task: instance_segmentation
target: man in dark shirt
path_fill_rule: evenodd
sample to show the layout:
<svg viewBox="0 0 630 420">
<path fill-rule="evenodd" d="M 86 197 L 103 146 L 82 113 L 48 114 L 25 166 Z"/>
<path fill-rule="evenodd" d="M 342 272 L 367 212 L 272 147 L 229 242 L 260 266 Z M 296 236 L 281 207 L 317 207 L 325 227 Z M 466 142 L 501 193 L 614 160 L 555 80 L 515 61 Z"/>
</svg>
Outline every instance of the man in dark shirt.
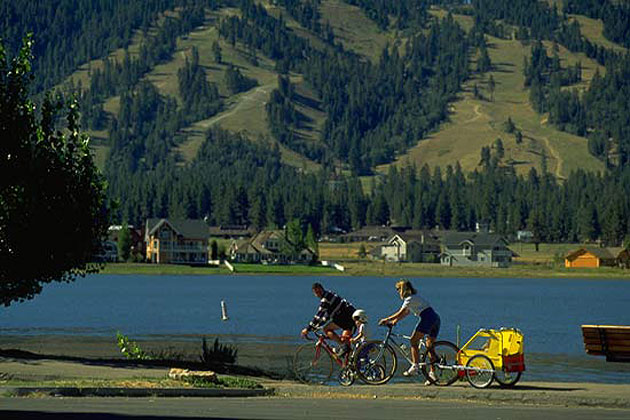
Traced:
<svg viewBox="0 0 630 420">
<path fill-rule="evenodd" d="M 320 299 L 320 304 L 316 314 L 307 326 L 302 331 L 303 338 L 311 331 L 322 327 L 327 337 L 340 344 L 343 350 L 348 350 L 349 344 L 343 341 L 334 330 L 343 329 L 345 334 L 350 337 L 355 326 L 352 316 L 355 310 L 354 306 L 332 291 L 325 290 L 319 282 L 312 285 L 312 290 L 315 296 Z"/>
</svg>

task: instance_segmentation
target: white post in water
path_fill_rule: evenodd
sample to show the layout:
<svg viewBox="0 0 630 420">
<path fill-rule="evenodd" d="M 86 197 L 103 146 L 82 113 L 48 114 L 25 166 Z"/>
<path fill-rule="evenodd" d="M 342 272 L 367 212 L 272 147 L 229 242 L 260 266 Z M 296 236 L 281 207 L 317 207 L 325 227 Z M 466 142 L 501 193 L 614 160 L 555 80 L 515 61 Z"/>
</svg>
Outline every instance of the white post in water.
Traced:
<svg viewBox="0 0 630 420">
<path fill-rule="evenodd" d="M 222 318 L 221 316 L 222 321 L 226 321 L 229 319 L 227 315 L 227 311 L 225 301 L 222 300 L 221 303 L 221 310 Z"/>
</svg>

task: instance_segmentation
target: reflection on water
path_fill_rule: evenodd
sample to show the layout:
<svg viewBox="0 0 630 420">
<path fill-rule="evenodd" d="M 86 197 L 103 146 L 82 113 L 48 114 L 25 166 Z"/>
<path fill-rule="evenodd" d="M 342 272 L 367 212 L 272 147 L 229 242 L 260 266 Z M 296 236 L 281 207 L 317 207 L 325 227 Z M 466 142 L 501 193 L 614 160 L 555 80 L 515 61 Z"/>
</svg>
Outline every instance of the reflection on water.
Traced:
<svg viewBox="0 0 630 420">
<path fill-rule="evenodd" d="M 396 279 L 371 277 L 332 277 L 324 278 L 304 276 L 145 276 L 99 275 L 77 280 L 74 284 L 50 284 L 34 300 L 0 309 L 0 331 L 5 335 L 69 334 L 113 337 L 118 330 L 136 339 L 160 340 L 175 336 L 179 340 L 197 340 L 204 335 L 222 335 L 241 345 L 256 343 L 292 347 L 299 343 L 299 332 L 312 316 L 318 304 L 309 287 L 315 281 L 320 281 L 366 311 L 370 317 L 373 335 L 380 337 L 384 331 L 374 325 L 374 321 L 397 310 L 401 303 L 394 289 Z M 480 328 L 517 327 L 524 332 L 527 370 L 524 379 L 539 380 L 621 382 L 630 383 L 630 369 L 627 365 L 606 363 L 602 358 L 584 355 L 579 325 L 585 323 L 630 325 L 630 313 L 627 309 L 630 281 L 543 279 L 449 279 L 417 278 L 412 280 L 422 295 L 431 302 L 442 318 L 441 338 L 456 341 L 457 325 L 461 327 L 460 341 L 464 341 Z M 221 322 L 220 301 L 226 301 L 230 320 Z M 411 331 L 415 323 L 411 316 L 398 327 L 403 332 Z"/>
</svg>

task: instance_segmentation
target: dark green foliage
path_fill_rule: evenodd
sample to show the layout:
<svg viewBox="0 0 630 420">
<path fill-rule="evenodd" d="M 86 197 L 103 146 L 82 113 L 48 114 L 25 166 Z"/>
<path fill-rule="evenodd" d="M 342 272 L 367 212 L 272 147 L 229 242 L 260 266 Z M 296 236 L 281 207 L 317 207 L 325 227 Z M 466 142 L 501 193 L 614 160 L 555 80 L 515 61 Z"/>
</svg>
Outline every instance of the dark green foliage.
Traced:
<svg viewBox="0 0 630 420">
<path fill-rule="evenodd" d="M 511 134 L 515 132 L 516 128 L 513 121 L 512 121 L 511 117 L 508 117 L 507 121 L 504 124 L 504 131 L 507 133 Z"/>
<path fill-rule="evenodd" d="M 191 61 L 186 60 L 184 67 L 178 70 L 178 86 L 183 105 L 181 110 L 182 116 L 181 120 L 187 123 L 205 119 L 216 114 L 220 109 L 222 104 L 216 84 L 207 81 L 205 70 L 199 64 L 199 56 L 197 48 L 193 48 Z"/>
<path fill-rule="evenodd" d="M 319 11 L 321 0 L 276 0 L 275 2 L 286 9 L 288 13 L 304 27 L 312 31 L 317 34 L 322 34 L 321 15 Z"/>
<path fill-rule="evenodd" d="M 294 91 L 294 87 L 291 83 L 289 78 L 285 76 L 278 76 L 278 89 L 273 90 L 265 107 L 268 121 L 271 132 L 276 139 L 290 149 L 302 154 L 315 161 L 322 162 L 327 157 L 326 150 L 322 145 L 302 138 L 296 130 L 301 127 L 303 123 L 307 118 L 296 109 L 296 96 Z"/>
<path fill-rule="evenodd" d="M 276 19 L 266 13 L 264 8 L 248 0 L 241 2 L 242 18 L 231 17 L 221 22 L 220 29 L 221 36 L 234 42 L 238 39 L 248 47 L 254 47 L 276 61 L 278 70 L 283 73 L 291 70 L 300 71 L 322 99 L 322 107 L 328 113 L 321 139 L 335 158 L 347 163 L 355 174 L 370 173 L 374 165 L 392 161 L 396 152 L 403 152 L 446 118 L 448 101 L 453 98 L 468 74 L 468 41 L 464 32 L 454 21 L 450 15 L 441 21 L 431 23 L 427 32 L 420 32 L 409 39 L 402 55 L 398 49 L 384 48 L 378 65 L 373 65 L 357 56 L 341 49 L 319 51 L 311 47 L 308 42 L 292 33 L 285 25 L 282 19 Z M 310 150 L 310 156 L 318 156 L 320 151 Z M 288 138 L 287 143 L 294 144 L 296 139 Z M 309 150 L 301 145 L 299 150 Z M 282 118 L 273 118 L 280 123 Z"/>
<path fill-rule="evenodd" d="M 520 32 L 527 28 L 527 36 L 521 35 L 518 39 L 532 38 L 537 39 L 553 39 L 553 35 L 561 20 L 561 18 L 554 6 L 552 9 L 546 2 L 540 2 L 537 0 L 513 0 L 509 1 L 501 0 L 473 0 L 472 3 L 474 7 L 475 17 L 475 23 L 486 32 L 493 33 L 486 28 L 494 25 L 494 20 L 500 20 L 518 27 Z"/>
<path fill-rule="evenodd" d="M 580 95 L 577 90 L 562 90 L 562 86 L 575 83 L 581 80 L 581 64 L 579 63 L 566 69 L 561 68 L 555 54 L 550 59 L 541 43 L 537 41 L 532 48 L 532 56 L 525 67 L 526 85 L 530 85 L 530 101 L 537 112 L 549 112 L 549 120 L 560 129 L 582 136 L 588 136 L 590 152 L 610 164 L 624 166 L 630 164 L 630 128 L 628 130 L 630 105 L 626 99 L 630 89 L 630 56 L 609 56 L 606 67 L 606 75 L 602 77 L 597 71 L 584 95 Z M 617 152 L 614 161 L 610 159 L 611 148 Z"/>
<path fill-rule="evenodd" d="M 220 343 L 218 338 L 215 339 L 212 347 L 208 347 L 205 336 L 202 340 L 202 351 L 200 357 L 201 362 L 208 367 L 218 366 L 219 365 L 233 364 L 237 361 L 238 350 L 236 347 L 229 345 Z"/>
<path fill-rule="evenodd" d="M 479 57 L 477 61 L 477 72 L 482 73 L 488 72 L 491 68 L 492 64 L 491 65 L 491 60 L 488 53 L 487 48 L 484 44 L 479 50 Z"/>
<path fill-rule="evenodd" d="M 107 231 L 108 219 L 105 197 L 105 185 L 92 160 L 87 137 L 80 132 L 77 103 L 64 103 L 47 96 L 41 105 L 41 115 L 36 115 L 35 106 L 28 98 L 31 77 L 31 39 L 27 37 L 18 55 L 11 60 L 0 43 L 0 297 L 0 304 L 7 306 L 14 302 L 29 299 L 40 293 L 44 284 L 56 281 L 70 282 L 79 276 L 98 271 L 98 267 L 90 263 Z M 61 123 L 61 117 L 65 117 L 65 124 Z"/>
<path fill-rule="evenodd" d="M 293 219 L 286 224 L 285 233 L 287 240 L 284 251 L 287 255 L 291 255 L 295 259 L 298 255 L 306 246 L 302 225 L 300 219 Z"/>
<path fill-rule="evenodd" d="M 32 86 L 37 93 L 53 86 L 74 71 L 80 65 L 92 59 L 106 56 L 111 51 L 117 48 L 129 46 L 135 29 L 147 30 L 160 13 L 183 2 L 175 0 L 159 0 L 148 2 L 140 0 L 57 0 L 46 1 L 12 0 L 0 2 L 0 15 L 2 19 L 0 38 L 9 43 L 6 46 L 9 51 L 17 51 L 19 41 L 25 32 L 34 32 L 38 37 L 33 49 L 35 57 L 33 64 L 35 78 Z"/>
<path fill-rule="evenodd" d="M 121 261 L 125 262 L 129 260 L 131 255 L 132 240 L 129 225 L 124 222 L 119 233 L 117 247 L 118 245 L 118 256 Z"/>
<path fill-rule="evenodd" d="M 394 224 L 425 228 L 472 229 L 477 221 L 486 221 L 497 232 L 506 233 L 534 226 L 538 240 L 555 241 L 601 238 L 612 244 L 628 234 L 630 181 L 627 169 L 629 146 L 627 98 L 630 65 L 621 55 L 591 44 L 581 36 L 578 23 L 570 23 L 545 2 L 518 0 L 508 3 L 497 0 L 474 1 L 473 7 L 446 2 L 351 0 L 383 28 L 404 29 L 406 45 L 387 46 L 374 64 L 334 44 L 331 27 L 319 19 L 319 1 L 278 0 L 277 4 L 330 45 L 314 45 L 286 26 L 281 14 L 269 15 L 262 4 L 247 0 L 220 2 L 240 9 L 240 13 L 219 22 L 221 38 L 245 52 L 253 63 L 261 53 L 274 60 L 282 76 L 266 107 L 271 132 L 283 145 L 322 163 L 326 169 L 319 173 L 306 173 L 282 165 L 278 148 L 261 139 L 259 143 L 218 130 L 210 131 L 195 160 L 187 166 L 178 166 L 176 148 L 183 140 L 180 129 L 192 121 L 214 115 L 221 105 L 214 84 L 208 83 L 195 51 L 178 76 L 182 102 L 160 95 L 155 87 L 142 79 L 156 64 L 171 59 L 178 37 L 204 22 L 202 6 L 217 7 L 218 1 L 165 1 L 147 11 L 141 28 L 152 26 L 138 57 L 127 56 L 121 61 L 106 60 L 103 70 L 91 70 L 91 86 L 69 86 L 81 96 L 84 123 L 96 129 L 109 128 L 111 151 L 105 167 L 112 197 L 121 201 L 115 218 L 140 225 L 146 217 L 170 217 L 207 218 L 209 224 L 249 224 L 257 228 L 286 226 L 288 221 L 299 219 L 304 240 L 310 248 L 319 234 L 359 228 L 367 224 Z M 370 173 L 376 164 L 387 163 L 426 136 L 448 117 L 447 106 L 468 76 L 470 56 L 479 50 L 478 71 L 490 69 L 486 34 L 507 38 L 515 35 L 534 49 L 525 67 L 533 105 L 561 129 L 589 136 L 589 149 L 615 169 L 601 177 L 578 172 L 559 184 L 546 170 L 519 178 L 512 168 L 501 167 L 502 146 L 483 148 L 479 171 L 465 176 L 458 165 L 431 172 L 427 167 L 395 169 L 374 181 L 374 188 L 366 196 L 357 175 Z M 563 68 L 555 50 L 549 55 L 537 40 L 543 36 L 606 65 L 606 76 L 596 75 L 585 95 L 561 88 L 581 80 L 581 66 Z M 316 93 L 327 118 L 319 141 L 302 139 L 298 134 L 305 127 L 305 117 L 297 111 L 302 99 L 289 82 L 288 73 L 303 75 L 305 85 Z M 438 21 L 425 12 L 429 3 L 438 3 L 475 16 L 474 28 L 467 36 L 450 16 Z M 120 114 L 111 117 L 102 110 L 105 98 L 120 95 Z M 239 70 L 231 67 L 229 78 L 235 92 L 250 89 Z M 179 6 L 177 16 L 156 20 L 155 10 L 172 5 Z M 49 73 L 58 81 L 70 66 L 65 58 Z M 491 74 L 482 86 L 493 101 L 495 82 Z M 216 62 L 223 60 L 218 42 L 212 51 Z M 339 175 L 332 162 L 353 174 L 349 177 Z M 523 135 L 518 129 L 507 127 L 521 143 Z M 95 45 L 101 43 L 103 34 L 97 30 Z"/>
<path fill-rule="evenodd" d="M 428 16 L 427 9 L 429 2 L 414 0 L 400 0 L 396 1 L 378 0 L 344 0 L 344 2 L 360 7 L 369 18 L 377 23 L 380 28 L 384 30 L 390 26 L 390 22 L 395 22 L 398 29 L 421 26 L 426 20 Z"/>
<path fill-rule="evenodd" d="M 565 13 L 576 14 L 582 14 L 597 19 L 602 19 L 604 26 L 604 36 L 614 42 L 617 42 L 630 49 L 630 4 L 618 1 L 602 0 L 567 0 L 563 2 Z"/>
<path fill-rule="evenodd" d="M 214 57 L 214 61 L 219 64 L 223 63 L 222 62 L 222 50 L 220 46 L 218 41 L 214 41 L 212 45 L 212 50 Z"/>
<path fill-rule="evenodd" d="M 256 79 L 249 78 L 243 75 L 240 70 L 232 65 L 230 65 L 226 68 L 224 77 L 226 85 L 229 91 L 233 94 L 235 94 L 249 90 L 254 87 L 258 85 Z"/>
<path fill-rule="evenodd" d="M 218 258 L 218 244 L 216 240 L 213 240 L 210 245 L 211 250 L 211 254 L 210 259 L 214 261 L 216 261 Z"/>
</svg>

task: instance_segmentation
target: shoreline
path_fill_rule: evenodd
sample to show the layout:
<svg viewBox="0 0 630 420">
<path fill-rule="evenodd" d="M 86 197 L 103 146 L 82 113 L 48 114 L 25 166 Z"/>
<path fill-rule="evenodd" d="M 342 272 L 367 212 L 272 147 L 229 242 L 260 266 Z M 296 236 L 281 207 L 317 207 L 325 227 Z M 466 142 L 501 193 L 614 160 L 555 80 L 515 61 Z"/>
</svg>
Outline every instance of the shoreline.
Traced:
<svg viewBox="0 0 630 420">
<path fill-rule="evenodd" d="M 196 362 L 200 361 L 202 337 L 206 339 L 211 348 L 216 337 L 220 344 L 234 347 L 238 350 L 237 365 L 246 368 L 260 369 L 274 376 L 284 377 L 289 376 L 292 358 L 297 346 L 304 342 L 286 337 L 262 337 L 208 334 L 200 335 L 133 336 L 128 338 L 138 344 L 141 349 L 149 353 L 165 356 L 174 360 Z M 97 364 L 106 362 L 110 364 L 125 363 L 135 363 L 126 359 L 117 346 L 115 336 L 65 335 L 54 334 L 36 335 L 3 334 L 0 338 L 0 360 L 4 357 L 20 357 L 55 360 L 56 362 Z M 524 376 L 524 381 L 561 383 L 584 382 L 603 385 L 621 383 L 630 387 L 630 364 L 613 364 L 605 362 L 603 358 L 585 355 L 526 353 L 526 370 Z M 408 381 L 400 375 L 400 371 L 391 383 L 398 384 Z M 401 369 L 405 363 L 400 362 Z M 340 387 L 335 384 L 333 388 Z"/>
<path fill-rule="evenodd" d="M 450 267 L 437 264 L 417 263 L 387 263 L 372 261 L 341 261 L 337 261 L 346 269 L 342 272 L 331 268 L 319 266 L 293 265 L 264 266 L 257 264 L 236 264 L 236 272 L 231 272 L 225 267 L 175 265 L 167 264 L 131 263 L 109 263 L 96 275 L 203 275 L 210 276 L 217 275 L 302 276 L 396 277 L 475 278 L 569 279 L 582 280 L 607 280 L 630 281 L 630 270 L 607 267 L 595 269 L 568 269 L 561 266 L 550 266 L 546 264 L 514 264 L 508 268 L 460 267 Z"/>
</svg>

